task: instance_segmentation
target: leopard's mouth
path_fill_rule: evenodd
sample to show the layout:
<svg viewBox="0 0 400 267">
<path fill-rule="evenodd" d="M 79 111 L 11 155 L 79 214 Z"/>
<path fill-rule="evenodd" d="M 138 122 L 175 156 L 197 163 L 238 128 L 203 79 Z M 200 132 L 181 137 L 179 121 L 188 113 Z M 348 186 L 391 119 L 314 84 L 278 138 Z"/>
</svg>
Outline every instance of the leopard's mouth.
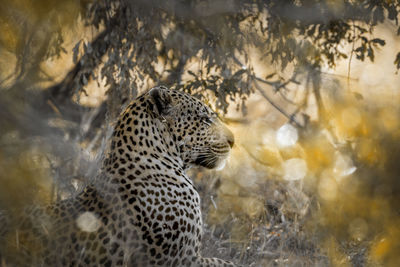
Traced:
<svg viewBox="0 0 400 267">
<path fill-rule="evenodd" d="M 195 163 L 195 164 L 209 169 L 212 169 L 216 167 L 218 162 L 218 158 L 216 157 L 210 156 L 206 156 L 200 155 L 196 158 Z"/>
<path fill-rule="evenodd" d="M 225 165 L 227 159 L 229 155 L 231 149 L 229 145 L 222 144 L 218 144 L 210 147 L 208 151 L 204 153 L 200 153 L 198 154 L 196 159 L 195 160 L 195 164 L 198 165 L 205 167 L 209 169 L 222 169 Z"/>
</svg>

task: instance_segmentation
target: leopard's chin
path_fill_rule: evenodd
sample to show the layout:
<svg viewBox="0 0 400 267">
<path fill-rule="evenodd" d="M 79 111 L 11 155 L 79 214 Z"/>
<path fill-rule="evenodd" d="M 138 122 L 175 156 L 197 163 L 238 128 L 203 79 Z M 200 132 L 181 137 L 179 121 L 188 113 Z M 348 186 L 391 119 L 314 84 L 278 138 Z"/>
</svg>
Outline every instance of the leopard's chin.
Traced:
<svg viewBox="0 0 400 267">
<path fill-rule="evenodd" d="M 226 165 L 227 161 L 227 158 L 224 159 L 219 161 L 219 162 L 215 168 L 216 171 L 220 171 L 224 169 Z"/>
<path fill-rule="evenodd" d="M 214 169 L 218 171 L 223 169 L 225 167 L 229 154 L 229 152 L 227 152 L 222 155 L 218 155 L 213 153 L 208 153 L 205 155 L 199 155 L 195 161 L 194 163 L 199 166 L 201 166 L 210 169 Z"/>
<path fill-rule="evenodd" d="M 196 165 L 204 167 L 209 169 L 213 169 L 217 166 L 218 162 L 218 158 L 212 155 L 208 156 L 200 155 L 201 156 L 197 157 L 194 163 Z"/>
</svg>

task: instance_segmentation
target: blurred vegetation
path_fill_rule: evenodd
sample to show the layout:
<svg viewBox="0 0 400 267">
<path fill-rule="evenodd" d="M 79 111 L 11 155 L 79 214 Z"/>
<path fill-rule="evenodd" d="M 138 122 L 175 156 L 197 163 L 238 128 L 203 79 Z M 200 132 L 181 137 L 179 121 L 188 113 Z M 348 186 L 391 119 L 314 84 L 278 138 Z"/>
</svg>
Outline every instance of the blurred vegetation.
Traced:
<svg viewBox="0 0 400 267">
<path fill-rule="evenodd" d="M 268 0 L 215 0 L 211 1 L 155 0 L 71 0 L 63 1 L 41 0 L 17 0 L 0 2 L 0 177 L 0 223 L 7 214 L 33 204 L 40 204 L 68 197 L 80 190 L 95 174 L 112 124 L 124 104 L 155 85 L 161 84 L 193 94 L 212 106 L 230 125 L 238 139 L 229 165 L 221 172 L 191 171 L 199 186 L 207 221 L 204 251 L 208 255 L 222 255 L 249 266 L 330 266 L 395 266 L 399 265 L 400 230 L 399 226 L 400 199 L 399 168 L 396 162 L 400 155 L 399 109 L 397 104 L 386 104 L 388 99 L 382 96 L 382 101 L 357 92 L 351 82 L 353 61 L 375 62 L 384 47 L 397 45 L 380 36 L 379 26 L 400 35 L 399 17 L 400 5 L 399 1 Z M 326 83 L 326 71 L 335 69 L 342 61 L 348 63 L 346 82 L 336 82 L 333 90 Z M 282 147 L 277 129 L 286 122 L 294 127 L 298 140 Z M 392 73 L 400 68 L 400 52 L 391 56 Z M 91 102 L 89 97 L 102 91 L 106 94 Z"/>
</svg>

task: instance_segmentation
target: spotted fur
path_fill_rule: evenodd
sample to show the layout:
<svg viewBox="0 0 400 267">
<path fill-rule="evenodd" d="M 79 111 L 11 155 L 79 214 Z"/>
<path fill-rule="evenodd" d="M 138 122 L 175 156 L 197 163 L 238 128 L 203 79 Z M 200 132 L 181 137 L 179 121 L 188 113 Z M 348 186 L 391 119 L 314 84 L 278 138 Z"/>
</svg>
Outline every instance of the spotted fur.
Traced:
<svg viewBox="0 0 400 267">
<path fill-rule="evenodd" d="M 109 151 L 104 161 L 101 175 L 96 183 L 88 187 L 75 198 L 59 202 L 46 209 L 36 209 L 31 215 L 31 220 L 25 220 L 21 229 L 30 229 L 39 240 L 34 242 L 35 252 L 25 252 L 27 265 L 43 266 L 235 266 L 234 264 L 215 258 L 204 258 L 199 255 L 202 230 L 202 221 L 199 195 L 192 182 L 186 174 L 186 170 L 192 166 L 202 166 L 208 168 L 215 168 L 225 160 L 234 142 L 233 135 L 220 121 L 212 110 L 202 103 L 189 95 L 161 87 L 156 87 L 132 102 L 121 115 L 114 130 Z M 92 229 L 82 229 L 77 222 L 83 214 L 89 214 L 94 222 Z M 20 240 L 30 239 L 20 236 Z M 41 218 L 39 224 L 36 218 Z"/>
</svg>

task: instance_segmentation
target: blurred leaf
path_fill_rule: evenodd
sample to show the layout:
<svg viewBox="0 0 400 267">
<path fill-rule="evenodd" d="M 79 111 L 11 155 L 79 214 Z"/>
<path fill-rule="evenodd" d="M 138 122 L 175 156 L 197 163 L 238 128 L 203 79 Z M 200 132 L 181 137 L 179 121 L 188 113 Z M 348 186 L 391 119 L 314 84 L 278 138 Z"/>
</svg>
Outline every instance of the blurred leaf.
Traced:
<svg viewBox="0 0 400 267">
<path fill-rule="evenodd" d="M 375 26 L 378 22 L 380 22 L 378 23 L 383 22 L 384 18 L 384 11 L 382 6 L 380 5 L 378 5 L 374 11 L 373 14 L 373 23 Z"/>
<path fill-rule="evenodd" d="M 265 77 L 265 80 L 268 80 L 274 77 L 276 74 L 274 71 L 273 73 L 269 74 Z"/>
<path fill-rule="evenodd" d="M 365 98 L 362 96 L 363 95 L 357 92 L 353 92 L 354 97 L 358 100 L 362 100 Z"/>
<path fill-rule="evenodd" d="M 396 58 L 394 62 L 394 64 L 395 64 L 397 69 L 400 69 L 400 52 L 398 52 L 396 56 Z"/>
<path fill-rule="evenodd" d="M 232 78 L 236 78 L 242 75 L 242 74 L 247 72 L 248 71 L 244 69 L 240 69 L 242 70 L 239 70 L 233 74 Z"/>
<path fill-rule="evenodd" d="M 380 44 L 378 45 L 384 46 L 386 42 L 385 41 L 385 40 L 377 38 L 375 38 L 370 41 L 376 44 Z"/>
<path fill-rule="evenodd" d="M 73 52 L 73 63 L 76 64 L 78 60 L 79 52 L 80 45 L 82 41 L 83 40 L 79 40 L 73 48 L 72 50 Z"/>
</svg>

